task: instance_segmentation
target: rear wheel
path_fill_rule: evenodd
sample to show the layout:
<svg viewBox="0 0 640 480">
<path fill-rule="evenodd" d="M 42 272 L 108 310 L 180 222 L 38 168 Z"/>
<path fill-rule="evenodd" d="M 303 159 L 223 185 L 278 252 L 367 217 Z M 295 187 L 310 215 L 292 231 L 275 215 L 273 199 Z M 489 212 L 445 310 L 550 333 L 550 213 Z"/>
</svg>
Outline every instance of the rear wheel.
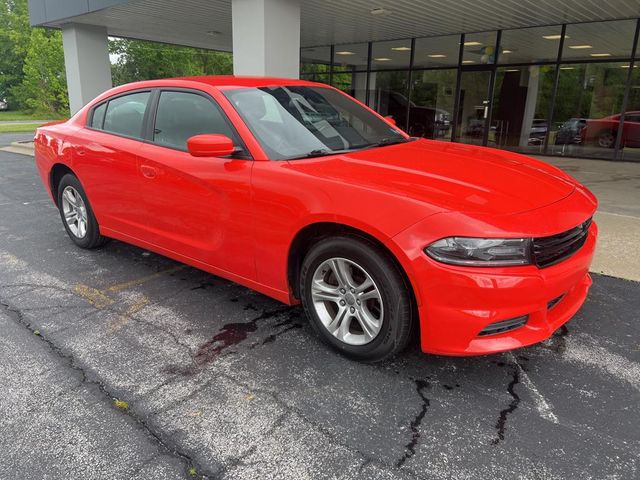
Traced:
<svg viewBox="0 0 640 480">
<path fill-rule="evenodd" d="M 63 224 L 69 236 L 74 243 L 81 248 L 90 249 L 98 247 L 105 243 L 106 239 L 100 235 L 99 228 L 96 220 L 83 188 L 78 179 L 72 174 L 66 174 L 61 179 L 57 189 L 58 197 L 58 205 Z"/>
<path fill-rule="evenodd" d="M 338 237 L 323 240 L 312 247 L 303 262 L 300 280 L 300 288 L 303 306 L 314 328 L 325 342 L 349 357 L 364 361 L 378 361 L 393 355 L 404 349 L 409 339 L 412 323 L 412 302 L 409 288 L 397 266 L 385 251 L 366 239 L 358 237 Z"/>
</svg>

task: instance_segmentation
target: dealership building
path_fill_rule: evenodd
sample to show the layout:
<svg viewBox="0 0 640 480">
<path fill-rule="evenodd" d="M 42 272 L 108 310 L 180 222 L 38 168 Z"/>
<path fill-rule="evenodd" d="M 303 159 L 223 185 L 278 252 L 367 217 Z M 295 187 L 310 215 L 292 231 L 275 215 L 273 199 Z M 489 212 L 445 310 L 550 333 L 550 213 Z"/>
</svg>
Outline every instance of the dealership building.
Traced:
<svg viewBox="0 0 640 480">
<path fill-rule="evenodd" d="M 564 0 L 411 0 L 379 1 L 347 0 L 29 0 L 31 24 L 62 29 L 71 110 L 75 111 L 111 85 L 110 63 L 107 46 L 108 36 L 133 38 L 233 52 L 234 74 L 297 77 L 330 84 L 350 94 L 382 114 L 389 115 L 410 134 L 439 140 L 492 146 L 527 153 L 574 156 L 612 160 L 640 161 L 640 50 L 638 46 L 640 0 Z"/>
</svg>

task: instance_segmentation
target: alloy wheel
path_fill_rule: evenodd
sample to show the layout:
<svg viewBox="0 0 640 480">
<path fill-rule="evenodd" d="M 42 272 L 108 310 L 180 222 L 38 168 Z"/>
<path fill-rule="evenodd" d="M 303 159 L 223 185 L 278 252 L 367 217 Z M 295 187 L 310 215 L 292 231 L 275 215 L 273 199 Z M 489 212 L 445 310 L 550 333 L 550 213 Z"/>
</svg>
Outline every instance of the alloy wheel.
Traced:
<svg viewBox="0 0 640 480">
<path fill-rule="evenodd" d="M 85 237 L 87 233 L 88 219 L 86 206 L 82 197 L 76 189 L 71 186 L 67 186 L 63 191 L 62 196 L 62 208 L 65 221 L 69 229 L 74 236 L 81 239 Z"/>
<path fill-rule="evenodd" d="M 325 328 L 337 339 L 349 345 L 363 345 L 372 341 L 380 332 L 384 316 L 384 307 L 381 294 L 374 280 L 364 268 L 352 261 L 344 258 L 330 258 L 319 265 L 312 276 L 311 295 L 315 311 Z"/>
</svg>

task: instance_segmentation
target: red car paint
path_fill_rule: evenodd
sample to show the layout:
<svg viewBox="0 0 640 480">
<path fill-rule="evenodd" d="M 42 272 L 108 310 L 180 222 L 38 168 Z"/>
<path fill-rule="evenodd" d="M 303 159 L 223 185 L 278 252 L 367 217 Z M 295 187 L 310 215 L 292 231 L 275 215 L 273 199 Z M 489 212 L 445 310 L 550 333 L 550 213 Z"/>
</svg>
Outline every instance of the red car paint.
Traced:
<svg viewBox="0 0 640 480">
<path fill-rule="evenodd" d="M 575 314 L 586 298 L 591 281 L 588 271 L 595 248 L 597 226 L 592 222 L 585 245 L 577 253 L 558 264 L 542 269 L 533 265 L 510 267 L 465 267 L 442 264 L 425 255 L 424 248 L 436 240 L 450 236 L 493 237 L 543 237 L 567 231 L 592 216 L 598 203 L 593 195 L 577 181 L 551 165 L 515 153 L 459 144 L 424 140 L 316 158 L 288 161 L 271 161 L 221 91 L 246 86 L 299 85 L 332 88 L 310 82 L 275 78 L 198 77 L 141 82 L 118 87 L 103 94 L 63 124 L 38 128 L 35 143 L 37 168 L 51 195 L 51 172 L 55 164 L 66 165 L 81 180 L 103 234 L 162 254 L 257 290 L 290 305 L 298 303 L 288 279 L 289 252 L 295 238 L 305 227 L 324 222 L 350 226 L 378 239 L 395 257 L 410 280 L 419 310 L 422 351 L 450 355 L 489 354 L 543 341 Z M 87 114 L 93 105 L 113 95 L 137 88 L 189 88 L 209 94 L 222 108 L 239 133 L 254 160 L 195 157 L 183 152 L 86 128 Z M 503 334 L 481 337 L 477 334 L 489 323 L 529 313 L 531 319 L 525 326 Z M 561 295 L 565 296 L 552 310 L 547 310 L 547 302 Z"/>
</svg>

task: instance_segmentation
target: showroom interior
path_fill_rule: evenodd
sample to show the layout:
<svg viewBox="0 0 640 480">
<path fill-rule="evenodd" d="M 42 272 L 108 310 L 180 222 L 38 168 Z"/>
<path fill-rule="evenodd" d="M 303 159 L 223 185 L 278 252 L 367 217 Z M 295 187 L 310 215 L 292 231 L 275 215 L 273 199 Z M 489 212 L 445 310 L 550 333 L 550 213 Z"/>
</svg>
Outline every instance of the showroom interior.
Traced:
<svg viewBox="0 0 640 480">
<path fill-rule="evenodd" d="M 330 84 L 352 95 L 384 115 L 391 115 L 409 134 L 439 140 L 484 145 L 533 154 L 561 155 L 626 160 L 640 160 L 640 78 L 637 59 L 638 20 L 629 19 L 618 21 L 579 23 L 365 43 L 302 48 L 300 77 Z"/>
<path fill-rule="evenodd" d="M 555 2 L 548 0 L 533 2 L 486 0 L 481 2 L 417 0 L 388 1 L 234 0 L 182 0 L 89 0 L 82 2 L 59 0 L 29 0 L 31 24 L 62 29 L 72 113 L 111 85 L 107 40 L 109 36 L 129 37 L 233 52 L 235 74 L 299 77 L 333 85 L 393 119 L 411 135 L 440 140 L 495 147 L 531 154 L 630 161 L 640 161 L 640 82 L 638 38 L 640 2 L 616 0 L 603 4 L 594 0 Z"/>
</svg>

